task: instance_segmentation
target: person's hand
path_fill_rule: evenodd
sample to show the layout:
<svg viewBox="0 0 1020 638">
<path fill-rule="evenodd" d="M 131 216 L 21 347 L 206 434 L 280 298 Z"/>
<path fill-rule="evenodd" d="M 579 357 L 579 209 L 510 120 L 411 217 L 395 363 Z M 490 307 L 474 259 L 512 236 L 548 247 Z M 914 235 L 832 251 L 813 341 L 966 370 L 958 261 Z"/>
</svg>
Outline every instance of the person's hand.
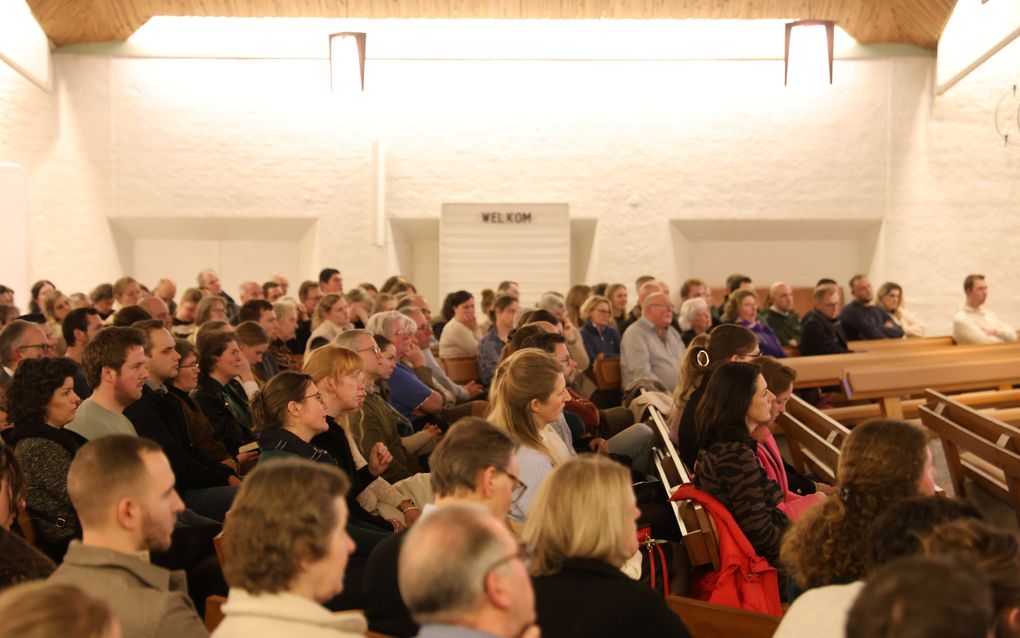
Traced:
<svg viewBox="0 0 1020 638">
<path fill-rule="evenodd" d="M 574 343 L 576 340 L 576 328 L 572 322 L 568 318 L 564 318 L 562 321 L 563 328 L 562 329 L 564 338 L 570 343 Z"/>
<path fill-rule="evenodd" d="M 835 488 L 832 486 L 825 483 L 815 482 L 815 484 L 817 491 L 829 496 L 835 493 Z"/>
<path fill-rule="evenodd" d="M 397 519 L 386 519 L 390 522 L 394 529 L 394 532 L 398 533 L 405 530 L 407 526 L 402 522 Z"/>
<path fill-rule="evenodd" d="M 798 340 L 794 338 L 795 339 L 790 339 L 788 343 L 788 347 L 795 348 L 799 346 L 799 344 Z"/>
<path fill-rule="evenodd" d="M 475 381 L 471 381 L 462 386 L 468 394 L 469 399 L 473 399 L 483 393 L 483 387 Z"/>
<path fill-rule="evenodd" d="M 531 624 L 523 629 L 517 638 L 541 638 L 541 632 L 539 626 L 536 624 Z"/>
<path fill-rule="evenodd" d="M 241 480 L 236 476 L 232 475 L 228 477 L 228 485 L 231 486 L 240 486 L 241 484 Z"/>
<path fill-rule="evenodd" d="M 258 460 L 259 452 L 258 450 L 254 450 L 247 452 L 239 453 L 236 458 L 242 474 L 243 474 L 249 471 L 254 467 Z"/>
<path fill-rule="evenodd" d="M 413 367 L 421 367 L 426 365 L 425 357 L 420 348 L 416 343 L 410 343 L 404 355 L 404 359 Z"/>
<path fill-rule="evenodd" d="M 404 512 L 404 515 L 407 527 L 411 526 L 419 519 L 421 515 L 421 511 L 415 507 L 414 509 L 410 509 Z"/>
<path fill-rule="evenodd" d="M 589 449 L 593 452 L 600 454 L 608 454 L 609 450 L 607 441 L 605 439 L 598 437 L 589 440 Z"/>
<path fill-rule="evenodd" d="M 981 329 L 986 335 L 991 336 L 997 336 L 998 332 L 994 329 L 988 328 L 982 326 Z"/>
<path fill-rule="evenodd" d="M 240 366 L 241 370 L 238 376 L 241 378 L 242 382 L 255 381 L 251 366 L 247 359 L 244 356 L 240 357 L 241 362 Z"/>
<path fill-rule="evenodd" d="M 429 424 L 423 427 L 422 431 L 430 434 L 433 438 L 437 440 L 442 437 L 442 433 L 441 429 L 437 426 L 433 424 Z"/>
<path fill-rule="evenodd" d="M 393 456 L 389 451 L 386 445 L 382 442 L 377 442 L 370 452 L 367 461 L 370 473 L 374 476 L 378 476 L 385 472 L 388 467 L 393 460 Z"/>
</svg>

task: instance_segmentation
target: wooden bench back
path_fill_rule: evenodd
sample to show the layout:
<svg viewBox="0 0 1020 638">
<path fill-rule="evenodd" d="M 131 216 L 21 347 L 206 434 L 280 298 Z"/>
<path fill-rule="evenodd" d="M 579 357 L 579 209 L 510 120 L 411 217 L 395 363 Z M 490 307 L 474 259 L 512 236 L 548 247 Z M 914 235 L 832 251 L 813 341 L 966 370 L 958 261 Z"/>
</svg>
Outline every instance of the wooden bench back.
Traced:
<svg viewBox="0 0 1020 638">
<path fill-rule="evenodd" d="M 1020 430 L 988 415 L 984 415 L 934 390 L 929 390 L 924 394 L 929 404 L 919 407 L 922 423 L 938 435 L 944 450 L 951 479 L 958 495 L 966 494 L 965 478 L 970 478 L 1011 507 L 1020 522 L 1020 456 L 1017 452 L 1020 447 Z"/>
<path fill-rule="evenodd" d="M 802 473 L 811 473 L 820 480 L 835 485 L 840 449 L 849 432 L 847 428 L 794 394 L 787 404 L 787 411 L 778 417 L 777 422 L 785 432 L 795 467 Z"/>
<path fill-rule="evenodd" d="M 696 599 L 678 596 L 668 596 L 666 600 L 668 607 L 681 618 L 693 638 L 712 638 L 729 637 L 752 638 L 770 638 L 776 632 L 780 618 L 735 608 L 716 605 Z"/>
<path fill-rule="evenodd" d="M 720 569 L 719 542 L 711 515 L 698 504 L 691 501 L 670 501 L 683 538 L 683 543 L 693 568 L 711 566 L 712 571 Z M 658 436 L 653 452 L 653 459 L 657 472 L 669 499 L 681 485 L 693 483 L 691 475 L 679 456 L 669 437 L 668 427 L 663 416 L 656 407 L 650 405 L 648 409 L 653 422 L 653 430 Z"/>
<path fill-rule="evenodd" d="M 1000 410 L 1010 408 L 1020 407 L 1020 390 L 985 390 L 952 394 L 951 399 L 979 410 L 986 409 Z M 851 425 L 870 418 L 878 418 L 882 416 L 882 408 L 880 404 L 869 403 L 844 406 L 827 409 L 825 413 L 834 419 L 845 425 Z M 919 418 L 918 408 L 926 402 L 924 398 L 901 400 L 903 418 L 908 419 Z M 1009 422 L 1009 417 L 1001 419 Z"/>
<path fill-rule="evenodd" d="M 939 349 L 954 346 L 955 342 L 951 336 L 935 336 L 931 337 L 897 339 L 884 339 L 872 340 L 850 341 L 848 345 L 853 352 L 868 352 L 891 351 L 906 352 L 930 349 Z"/>
<path fill-rule="evenodd" d="M 479 377 L 477 357 L 449 357 L 440 359 L 440 364 L 448 376 L 454 383 L 461 384 L 465 384 L 471 381 L 477 381 Z"/>
<path fill-rule="evenodd" d="M 622 388 L 622 384 L 621 363 L 619 358 L 598 358 L 594 360 L 593 368 L 593 372 L 597 388 L 601 391 L 605 391 L 618 390 Z"/>
</svg>

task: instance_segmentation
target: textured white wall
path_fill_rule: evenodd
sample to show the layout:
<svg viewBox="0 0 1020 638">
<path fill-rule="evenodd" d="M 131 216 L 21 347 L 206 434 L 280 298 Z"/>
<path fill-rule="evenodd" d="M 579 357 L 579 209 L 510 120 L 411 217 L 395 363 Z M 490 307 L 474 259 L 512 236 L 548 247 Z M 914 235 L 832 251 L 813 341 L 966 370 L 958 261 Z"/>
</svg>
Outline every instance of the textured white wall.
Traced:
<svg viewBox="0 0 1020 638">
<path fill-rule="evenodd" d="M 311 276 L 319 263 L 342 267 L 347 282 L 379 281 L 397 267 L 396 250 L 373 245 L 371 141 L 380 138 L 387 148 L 386 201 L 390 216 L 437 220 L 443 202 L 567 202 L 573 218 L 596 220 L 586 280 L 629 281 L 646 272 L 661 273 L 677 286 L 694 250 L 669 222 L 689 219 L 884 220 L 879 237 L 865 240 L 874 279 L 894 278 L 905 287 L 907 300 L 936 333 L 946 333 L 964 274 L 977 269 L 991 276 L 992 305 L 1020 326 L 1020 299 L 1009 292 L 1016 270 L 1011 241 L 1017 234 L 1018 149 L 1003 151 L 995 138 L 991 114 L 1019 55 L 1011 47 L 934 103 L 930 88 L 934 60 L 925 57 L 837 61 L 835 85 L 807 89 L 783 88 L 781 61 L 587 62 L 373 61 L 367 98 L 352 106 L 329 96 L 326 61 L 132 59 L 56 54 L 56 91 L 50 96 L 0 64 L 0 160 L 23 164 L 30 176 L 32 277 L 48 276 L 66 290 L 82 289 L 120 274 L 121 263 L 107 218 L 317 218 L 314 254 L 295 276 Z M 788 280 L 810 281 L 829 272 L 829 264 L 803 260 L 791 263 Z M 436 244 L 433 234 L 409 261 L 418 264 Z"/>
</svg>

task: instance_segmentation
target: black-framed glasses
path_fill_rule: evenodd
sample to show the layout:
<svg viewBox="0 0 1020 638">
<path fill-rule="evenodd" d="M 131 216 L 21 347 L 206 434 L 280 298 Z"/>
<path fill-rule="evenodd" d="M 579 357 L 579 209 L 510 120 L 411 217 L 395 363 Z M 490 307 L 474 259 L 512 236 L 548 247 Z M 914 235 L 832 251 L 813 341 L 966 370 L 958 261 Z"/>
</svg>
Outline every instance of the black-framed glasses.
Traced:
<svg viewBox="0 0 1020 638">
<path fill-rule="evenodd" d="M 515 503 L 521 498 L 526 491 L 528 486 L 515 475 L 503 469 L 495 468 L 500 472 L 514 481 L 514 485 L 512 493 L 512 498 Z"/>
<path fill-rule="evenodd" d="M 55 346 L 51 344 L 46 343 L 44 344 L 30 344 L 18 346 L 18 350 L 28 349 L 29 348 L 38 348 L 45 352 L 53 352 L 56 350 Z"/>
<path fill-rule="evenodd" d="M 304 396 L 304 400 L 313 398 L 317 399 L 320 403 L 325 404 L 323 396 L 320 391 L 316 393 Z"/>
</svg>

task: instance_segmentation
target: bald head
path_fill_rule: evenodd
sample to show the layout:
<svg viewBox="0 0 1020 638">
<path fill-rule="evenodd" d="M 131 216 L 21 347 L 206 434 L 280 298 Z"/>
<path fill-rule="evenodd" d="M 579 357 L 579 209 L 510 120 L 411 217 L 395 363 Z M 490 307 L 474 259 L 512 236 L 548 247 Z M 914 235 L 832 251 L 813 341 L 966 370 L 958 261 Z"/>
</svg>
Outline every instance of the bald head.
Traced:
<svg viewBox="0 0 1020 638">
<path fill-rule="evenodd" d="M 792 288 L 784 282 L 774 282 L 770 287 L 769 297 L 771 306 L 780 311 L 787 312 L 792 309 L 794 300 Z"/>
<path fill-rule="evenodd" d="M 167 328 L 171 325 L 172 321 L 167 304 L 159 298 L 154 296 L 150 296 L 140 300 L 137 306 L 148 312 L 152 319 L 161 320 Z"/>
<path fill-rule="evenodd" d="M 648 281 L 639 287 L 639 302 L 644 308 L 644 304 L 648 296 L 657 293 L 663 293 L 663 290 L 659 283 L 654 281 Z"/>
</svg>

